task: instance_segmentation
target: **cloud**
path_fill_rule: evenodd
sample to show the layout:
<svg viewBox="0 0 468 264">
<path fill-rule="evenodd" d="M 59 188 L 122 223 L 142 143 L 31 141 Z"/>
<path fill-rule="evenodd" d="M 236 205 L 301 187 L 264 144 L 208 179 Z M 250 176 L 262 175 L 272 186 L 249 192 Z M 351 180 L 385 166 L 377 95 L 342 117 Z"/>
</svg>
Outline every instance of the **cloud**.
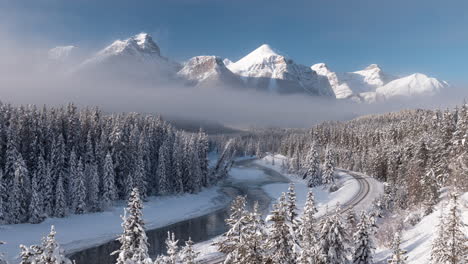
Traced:
<svg viewBox="0 0 468 264">
<path fill-rule="evenodd" d="M 394 111 L 404 108 L 431 107 L 443 107 L 461 103 L 461 97 L 466 91 L 465 87 L 457 89 L 452 88 L 443 95 L 437 97 L 407 101 L 395 101 L 370 105 L 299 95 L 281 96 L 252 91 L 242 91 L 221 87 L 204 88 L 188 87 L 175 83 L 156 84 L 152 82 L 116 79 L 95 71 L 93 76 L 103 76 L 97 79 L 85 75 L 75 76 L 65 75 L 49 64 L 46 58 L 47 51 L 35 48 L 30 42 L 16 41 L 8 38 L 0 29 L 0 80 L 1 101 L 17 104 L 35 104 L 62 105 L 73 102 L 80 106 L 98 106 L 108 112 L 128 112 L 157 113 L 168 116 L 174 116 L 192 119 L 214 121 L 240 127 L 259 126 L 308 127 L 318 122 L 329 120 L 345 120 L 364 114 Z"/>
</svg>

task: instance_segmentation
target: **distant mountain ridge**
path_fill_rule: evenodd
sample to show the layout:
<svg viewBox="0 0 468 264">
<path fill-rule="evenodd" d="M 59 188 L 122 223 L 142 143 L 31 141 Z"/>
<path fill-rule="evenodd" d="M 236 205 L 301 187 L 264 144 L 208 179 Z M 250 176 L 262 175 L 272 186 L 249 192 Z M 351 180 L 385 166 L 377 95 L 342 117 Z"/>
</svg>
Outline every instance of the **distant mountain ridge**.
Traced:
<svg viewBox="0 0 468 264">
<path fill-rule="evenodd" d="M 176 81 L 188 86 L 201 87 L 211 87 L 215 88 L 220 86 L 240 89 L 254 89 L 263 92 L 281 94 L 302 94 L 306 96 L 315 96 L 372 103 L 399 97 L 409 98 L 423 96 L 434 96 L 449 87 L 449 83 L 418 73 L 412 74 L 401 78 L 386 73 L 376 64 L 372 64 L 364 69 L 353 72 L 338 73 L 333 71 L 324 63 L 315 64 L 310 67 L 296 63 L 292 59 L 282 55 L 267 44 L 262 45 L 239 60 L 234 62 L 228 59 L 215 56 L 196 56 L 181 64 L 162 56 L 160 49 L 149 34 L 141 33 L 124 40 L 116 40 L 110 45 L 85 59 L 70 69 L 73 74 L 89 73 L 96 74 L 111 74 L 122 78 L 131 77 L 137 79 L 150 79 L 156 81 Z M 76 46 L 62 46 L 51 49 L 48 54 L 51 61 L 65 61 L 76 50 Z"/>
</svg>

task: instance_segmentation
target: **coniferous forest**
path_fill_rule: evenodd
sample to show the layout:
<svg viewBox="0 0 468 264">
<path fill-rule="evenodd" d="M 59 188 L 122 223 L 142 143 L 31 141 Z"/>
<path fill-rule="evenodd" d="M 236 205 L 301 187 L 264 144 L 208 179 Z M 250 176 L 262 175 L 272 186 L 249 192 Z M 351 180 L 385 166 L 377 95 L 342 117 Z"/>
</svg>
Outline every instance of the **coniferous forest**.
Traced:
<svg viewBox="0 0 468 264">
<path fill-rule="evenodd" d="M 207 156 L 209 148 L 208 136 L 203 132 L 195 133 L 186 133 L 177 130 L 157 116 L 130 113 L 124 114 L 105 114 L 97 108 L 79 110 L 72 103 L 65 107 L 51 108 L 44 107 L 40 108 L 32 105 L 15 107 L 7 104 L 0 104 L 0 222 L 4 224 L 31 223 L 39 223 L 47 217 L 64 217 L 70 214 L 80 214 L 105 210 L 116 200 L 127 199 L 134 187 L 139 188 L 143 200 L 149 196 L 182 193 L 197 193 L 201 188 L 211 185 L 224 176 L 229 165 L 228 152 L 215 168 L 209 170 Z"/>
</svg>

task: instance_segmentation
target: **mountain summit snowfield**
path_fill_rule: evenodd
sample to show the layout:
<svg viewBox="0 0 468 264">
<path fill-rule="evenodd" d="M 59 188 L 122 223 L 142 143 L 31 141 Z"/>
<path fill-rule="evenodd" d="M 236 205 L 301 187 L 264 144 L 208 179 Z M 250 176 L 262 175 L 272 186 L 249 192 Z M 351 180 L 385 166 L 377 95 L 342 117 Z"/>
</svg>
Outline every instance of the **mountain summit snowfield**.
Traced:
<svg viewBox="0 0 468 264">
<path fill-rule="evenodd" d="M 140 79 L 148 79 L 156 81 L 170 81 L 181 82 L 189 86 L 204 87 L 232 87 L 257 90 L 269 93 L 284 94 L 302 94 L 306 96 L 311 96 L 349 100 L 370 103 L 379 102 L 395 98 L 412 98 L 424 96 L 433 96 L 443 92 L 450 84 L 420 73 L 413 74 L 403 77 L 398 77 L 384 72 L 378 64 L 372 64 L 362 70 L 341 73 L 332 71 L 325 63 L 314 64 L 310 67 L 296 63 L 290 58 L 283 55 L 267 44 L 262 45 L 239 60 L 234 62 L 227 58 L 222 58 L 215 56 L 197 56 L 190 59 L 182 65 L 161 55 L 160 48 L 149 34 L 141 33 L 124 40 L 116 40 L 112 44 L 92 55 L 74 67 L 70 72 L 77 73 L 91 73 L 95 75 L 111 73 L 120 77 L 136 77 Z M 60 46 L 50 50 L 48 56 L 50 61 L 65 61 L 77 49 L 73 46 Z"/>
<path fill-rule="evenodd" d="M 236 74 L 242 77 L 247 86 L 255 87 L 258 89 L 281 94 L 302 93 L 318 96 L 333 96 L 333 92 L 328 82 L 323 82 L 316 72 L 304 65 L 296 64 L 293 60 L 279 54 L 268 45 L 264 44 L 236 62 L 228 65 L 229 69 Z"/>
</svg>

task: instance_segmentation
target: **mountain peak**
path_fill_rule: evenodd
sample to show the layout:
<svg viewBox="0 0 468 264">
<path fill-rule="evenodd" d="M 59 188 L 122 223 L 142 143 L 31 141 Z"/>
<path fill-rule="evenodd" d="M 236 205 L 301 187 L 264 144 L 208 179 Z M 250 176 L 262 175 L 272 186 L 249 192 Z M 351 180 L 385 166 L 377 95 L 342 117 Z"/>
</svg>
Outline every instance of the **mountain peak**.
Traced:
<svg viewBox="0 0 468 264">
<path fill-rule="evenodd" d="M 160 50 L 156 43 L 155 43 L 150 35 L 146 33 L 140 33 L 136 35 L 125 40 L 118 40 L 114 41 L 111 45 L 107 47 L 98 54 L 103 55 L 108 55 L 126 53 L 132 53 L 139 52 L 151 54 L 155 54 L 160 55 Z"/>
<path fill-rule="evenodd" d="M 377 64 L 371 64 L 364 69 L 365 70 L 372 70 L 377 69 L 381 70 L 380 66 Z"/>
<path fill-rule="evenodd" d="M 68 59 L 71 55 L 71 53 L 78 47 L 71 45 L 67 46 L 58 46 L 49 50 L 48 53 L 48 58 L 52 60 L 58 61 L 62 61 Z"/>
<path fill-rule="evenodd" d="M 266 44 L 263 44 L 260 46 L 251 53 L 250 54 L 256 53 L 254 54 L 258 55 L 267 56 L 275 55 L 279 55 L 270 45 Z"/>
</svg>

